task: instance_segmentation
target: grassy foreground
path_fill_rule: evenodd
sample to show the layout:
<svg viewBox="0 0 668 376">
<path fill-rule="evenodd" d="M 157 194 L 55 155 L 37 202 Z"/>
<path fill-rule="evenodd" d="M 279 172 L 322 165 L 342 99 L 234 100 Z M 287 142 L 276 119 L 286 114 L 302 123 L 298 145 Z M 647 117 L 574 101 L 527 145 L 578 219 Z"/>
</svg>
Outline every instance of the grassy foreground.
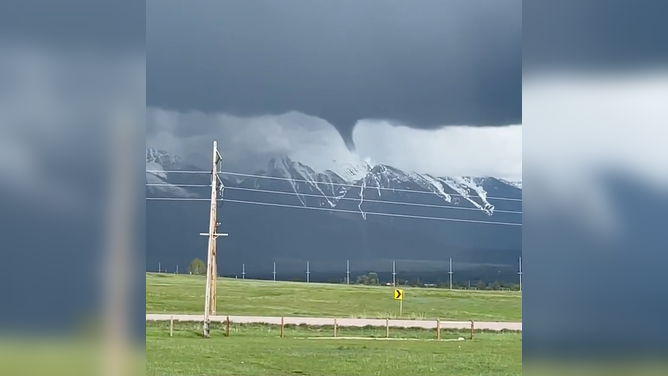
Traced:
<svg viewBox="0 0 668 376">
<path fill-rule="evenodd" d="M 235 279 L 219 279 L 217 289 L 217 309 L 219 314 L 230 315 L 293 316 L 379 318 L 399 318 L 399 303 L 393 299 L 393 288 L 382 286 L 366 286 L 245 280 Z M 522 296 L 520 292 L 451 290 L 418 288 L 404 288 L 403 318 L 426 319 L 494 321 L 522 321 Z M 206 279 L 200 276 L 146 273 L 146 313 L 202 313 Z"/>
<path fill-rule="evenodd" d="M 149 323 L 146 328 L 146 375 L 216 375 L 220 376 L 229 375 L 313 375 L 343 376 L 396 375 L 456 375 L 460 376 L 477 375 L 493 375 L 498 376 L 522 374 L 521 333 L 477 333 L 474 341 L 434 341 L 435 331 L 402 329 L 393 329 L 391 336 L 423 340 L 359 340 L 324 338 L 333 336 L 328 328 L 286 327 L 285 339 L 278 337 L 279 330 L 275 327 L 263 325 L 234 326 L 229 337 L 224 337 L 223 327 L 214 327 L 210 339 L 200 337 L 200 325 L 195 323 L 175 323 L 174 337 L 170 337 L 168 327 L 165 323 Z M 377 328 L 349 329 L 345 332 L 339 332 L 339 336 L 370 336 L 385 337 L 385 330 Z M 466 332 L 444 332 L 441 339 L 468 338 Z"/>
</svg>

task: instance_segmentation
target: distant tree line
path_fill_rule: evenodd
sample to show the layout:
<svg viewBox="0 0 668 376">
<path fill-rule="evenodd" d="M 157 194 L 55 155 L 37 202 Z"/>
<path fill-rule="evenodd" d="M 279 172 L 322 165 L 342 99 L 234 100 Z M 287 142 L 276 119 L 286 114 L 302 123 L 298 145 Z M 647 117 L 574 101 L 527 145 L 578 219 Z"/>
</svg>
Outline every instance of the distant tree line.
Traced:
<svg viewBox="0 0 668 376">
<path fill-rule="evenodd" d="M 465 289 L 488 290 L 519 290 L 519 284 L 515 283 L 503 282 L 498 281 L 488 282 L 481 280 L 479 280 L 474 283 L 463 283 L 460 281 L 453 281 L 452 285 L 453 289 Z M 450 286 L 449 282 L 429 283 L 422 283 L 419 278 L 409 279 L 397 278 L 396 280 L 397 286 L 422 287 L 449 288 Z M 376 272 L 371 272 L 365 275 L 361 275 L 357 277 L 355 282 L 350 282 L 360 285 L 391 285 L 392 281 L 380 281 Z"/>
<path fill-rule="evenodd" d="M 459 289 L 494 290 L 510 290 L 519 291 L 519 283 L 504 281 L 485 281 L 482 277 L 469 280 L 453 280 L 452 289 Z M 438 280 L 434 281 L 434 276 L 425 282 L 417 276 L 409 276 L 409 278 L 396 277 L 397 286 L 421 287 L 430 288 L 450 288 L 449 281 Z M 384 277 L 380 277 L 377 272 L 369 272 L 369 273 L 357 276 L 354 280 L 351 278 L 350 284 L 375 286 L 392 284 L 391 276 L 384 272 Z M 195 275 L 202 275 L 206 274 L 206 264 L 201 260 L 197 258 L 190 263 L 187 273 Z M 346 280 L 341 278 L 328 278 L 324 280 L 312 280 L 312 282 L 327 283 L 346 283 Z M 305 278 L 297 276 L 290 277 L 292 278 L 282 279 L 297 282 L 305 282 Z"/>
</svg>

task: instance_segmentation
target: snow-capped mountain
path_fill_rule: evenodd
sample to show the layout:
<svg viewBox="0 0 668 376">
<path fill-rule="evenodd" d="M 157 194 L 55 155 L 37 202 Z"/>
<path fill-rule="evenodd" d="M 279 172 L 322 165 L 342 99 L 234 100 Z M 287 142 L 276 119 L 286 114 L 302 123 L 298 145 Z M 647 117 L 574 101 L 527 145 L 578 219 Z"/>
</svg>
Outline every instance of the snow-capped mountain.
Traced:
<svg viewBox="0 0 668 376">
<path fill-rule="evenodd" d="M 146 149 L 146 170 L 151 172 L 147 172 L 147 176 L 150 174 L 167 180 L 167 173 L 164 171 L 175 170 L 182 170 L 185 165 L 180 157 L 170 154 L 166 151 L 158 149 Z"/>
<path fill-rule="evenodd" d="M 522 188 L 522 181 L 511 181 L 503 179 L 497 179 L 500 181 L 504 183 L 517 188 L 521 190 Z"/>
<path fill-rule="evenodd" d="M 285 156 L 278 158 L 272 158 L 265 169 L 248 174 L 222 173 L 226 180 L 243 187 L 261 190 L 268 187 L 287 193 L 294 193 L 302 206 L 308 206 L 306 197 L 319 196 L 319 206 L 328 206 L 335 209 L 340 200 L 355 194 L 359 196 L 359 201 L 363 204 L 366 191 L 374 191 L 378 197 L 389 197 L 394 193 L 429 192 L 448 204 L 459 205 L 464 200 L 488 215 L 493 215 L 495 207 L 487 198 L 486 183 L 492 182 L 493 190 L 498 185 L 504 185 L 521 191 L 523 183 L 487 177 L 480 178 L 466 177 L 440 177 L 414 172 L 407 172 L 382 164 L 373 166 L 367 162 L 338 164 L 334 161 L 332 168 L 319 172 L 301 163 Z M 206 184 L 210 180 L 202 174 L 192 174 L 188 178 L 177 171 L 193 171 L 202 170 L 183 162 L 180 158 L 160 149 L 146 149 L 146 171 L 147 182 L 151 190 L 168 192 L 185 197 L 194 195 L 186 189 L 195 180 L 200 184 Z"/>
<path fill-rule="evenodd" d="M 515 263 L 521 251 L 521 184 L 491 177 L 441 177 L 423 173 L 402 171 L 391 166 L 366 162 L 352 163 L 334 163 L 323 171 L 317 171 L 303 163 L 284 156 L 271 159 L 262 170 L 243 173 L 220 173 L 225 185 L 219 217 L 220 225 L 231 235 L 224 240 L 224 247 L 234 250 L 229 256 L 231 264 L 243 262 L 250 269 L 257 258 L 258 266 L 267 267 L 259 260 L 288 259 L 298 264 L 303 261 L 340 263 L 344 260 L 364 260 L 372 265 L 386 258 L 441 261 L 450 257 L 477 262 Z M 147 201 L 147 261 L 159 259 L 164 265 L 170 258 L 179 259 L 184 266 L 193 256 L 189 249 L 205 250 L 205 239 L 196 235 L 206 230 L 208 219 L 207 199 L 210 194 L 210 171 L 192 166 L 166 151 L 151 149 L 147 151 L 147 197 L 184 197 L 205 199 L 201 201 Z"/>
<path fill-rule="evenodd" d="M 321 172 L 317 172 L 298 161 L 292 161 L 289 157 L 273 158 L 265 170 L 256 172 L 241 185 L 261 189 L 269 187 L 294 194 L 299 200 L 300 205 L 309 206 L 306 197 L 320 196 L 317 205 L 335 208 L 342 199 L 359 201 L 359 211 L 365 216 L 362 206 L 366 197 L 373 201 L 399 199 L 403 196 L 421 193 L 432 193 L 443 205 L 472 206 L 490 216 L 494 215 L 495 206 L 487 199 L 488 193 L 485 188 L 485 183 L 493 183 L 489 187 L 493 189 L 500 185 L 519 190 L 513 195 L 514 199 L 521 198 L 521 183 L 513 183 L 502 179 L 462 177 L 440 177 L 413 172 L 407 172 L 385 165 L 373 166 L 367 163 L 361 163 L 357 165 L 349 164 Z"/>
<path fill-rule="evenodd" d="M 146 149 L 146 176 L 147 190 L 156 195 L 174 197 L 197 197 L 199 192 L 194 192 L 188 189 L 191 185 L 209 184 L 209 178 L 204 174 L 190 174 L 190 176 L 177 171 L 196 171 L 200 169 L 186 163 L 181 158 L 170 153 L 164 150 L 156 149 Z"/>
</svg>

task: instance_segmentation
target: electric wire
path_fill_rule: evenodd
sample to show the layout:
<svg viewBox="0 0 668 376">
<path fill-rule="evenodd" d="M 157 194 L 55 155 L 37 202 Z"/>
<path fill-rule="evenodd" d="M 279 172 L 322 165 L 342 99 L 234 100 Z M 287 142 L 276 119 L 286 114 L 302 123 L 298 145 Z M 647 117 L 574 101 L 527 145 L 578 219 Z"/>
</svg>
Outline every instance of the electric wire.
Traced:
<svg viewBox="0 0 668 376">
<path fill-rule="evenodd" d="M 287 208 L 300 209 L 317 210 L 337 213 L 358 214 L 372 215 L 394 217 L 418 219 L 472 223 L 515 226 L 522 226 L 522 223 L 503 222 L 475 220 L 451 218 L 422 216 L 402 214 L 375 212 L 365 212 L 350 210 L 326 208 L 304 206 L 300 206 L 284 204 L 242 200 L 228 199 L 219 199 L 216 201 L 246 204 L 268 206 Z M 175 197 L 146 197 L 146 200 L 178 201 L 206 201 L 210 202 L 212 200 L 205 198 L 191 198 L 185 197 L 181 198 Z"/>
<path fill-rule="evenodd" d="M 416 194 L 432 194 L 435 192 L 413 190 L 409 189 L 378 187 L 372 187 L 354 184 L 345 183 L 323 182 L 312 180 L 300 179 L 296 179 L 281 177 L 265 176 L 254 174 L 227 172 L 228 171 L 218 171 L 219 174 L 235 176 L 274 180 L 294 182 L 302 182 L 312 184 L 333 184 L 341 187 L 358 188 L 372 189 L 399 192 L 404 192 Z M 146 170 L 147 173 L 157 174 L 158 173 L 173 173 L 196 174 L 210 174 L 211 172 L 207 171 L 185 170 Z M 522 198 L 497 197 L 491 196 L 487 196 L 486 199 L 491 199 L 511 201 L 522 201 Z M 464 197 L 461 193 L 447 193 L 450 195 Z"/>
<path fill-rule="evenodd" d="M 296 195 L 304 197 L 325 198 L 329 201 L 331 199 L 336 199 L 336 201 L 359 201 L 359 198 L 343 197 L 333 197 L 322 194 L 323 195 L 314 194 L 290 192 L 267 190 L 255 188 L 235 187 L 226 186 L 225 189 L 230 190 L 264 193 L 270 194 L 291 195 Z M 414 203 L 402 201 L 390 201 L 371 199 L 365 197 L 363 202 L 380 203 L 394 205 L 398 205 L 422 207 L 439 208 L 445 209 L 478 211 L 483 209 L 457 206 L 456 207 L 450 206 L 432 204 Z M 200 184 L 179 184 L 157 183 L 147 183 L 146 186 L 165 186 L 188 187 L 210 187 L 210 185 Z M 504 210 L 500 210 L 494 209 L 493 213 L 522 214 L 522 211 Z"/>
</svg>

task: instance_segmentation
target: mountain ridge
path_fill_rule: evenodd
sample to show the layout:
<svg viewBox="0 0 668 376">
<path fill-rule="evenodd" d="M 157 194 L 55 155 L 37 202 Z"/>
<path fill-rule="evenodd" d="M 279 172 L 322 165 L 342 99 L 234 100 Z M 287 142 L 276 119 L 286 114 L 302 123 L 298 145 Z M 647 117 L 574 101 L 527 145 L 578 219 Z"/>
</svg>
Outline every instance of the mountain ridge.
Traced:
<svg viewBox="0 0 668 376">
<path fill-rule="evenodd" d="M 220 242 L 224 249 L 231 250 L 221 268 L 221 273 L 232 273 L 243 265 L 259 273 L 270 273 L 271 261 L 282 260 L 282 273 L 287 268 L 300 269 L 299 264 L 310 260 L 312 266 L 320 265 L 323 273 L 348 259 L 356 265 L 372 266 L 390 259 L 404 260 L 401 265 L 444 265 L 443 261 L 452 256 L 457 262 L 515 265 L 521 252 L 521 189 L 504 180 L 490 177 L 442 177 L 403 171 L 390 166 L 365 163 L 348 166 L 342 164 L 320 171 L 284 156 L 270 159 L 264 168 L 253 173 L 219 173 L 224 185 L 219 214 L 221 229 L 231 235 Z M 206 239 L 196 234 L 206 230 L 208 219 L 208 198 L 210 194 L 210 172 L 196 167 L 164 151 L 147 151 L 147 198 L 153 199 L 147 201 L 147 265 L 177 263 L 185 265 L 196 256 L 205 259 Z M 182 202 L 154 200 L 162 197 L 185 198 Z M 201 203 L 191 202 L 196 197 Z"/>
<path fill-rule="evenodd" d="M 330 208 L 336 208 L 339 201 L 343 198 L 350 198 L 351 191 L 359 189 L 360 212 L 365 216 L 361 208 L 366 190 L 375 190 L 378 196 L 382 197 L 382 191 L 417 193 L 425 191 L 430 192 L 450 204 L 459 205 L 461 200 L 465 200 L 489 216 L 493 215 L 495 206 L 487 200 L 487 192 L 484 187 L 487 180 L 496 181 L 496 185 L 503 184 L 521 191 L 521 182 L 512 182 L 505 179 L 490 177 L 440 177 L 429 174 L 413 172 L 406 172 L 385 164 L 372 165 L 367 162 L 356 165 L 351 164 L 343 165 L 344 174 L 330 169 L 320 172 L 298 161 L 294 161 L 288 156 L 270 158 L 265 169 L 249 174 L 222 172 L 221 175 L 236 184 L 248 188 L 261 189 L 264 184 L 260 182 L 269 180 L 289 182 L 290 189 L 282 189 L 281 192 L 291 191 L 298 198 L 300 205 L 307 206 L 304 195 L 321 195 Z M 162 150 L 147 150 L 147 171 L 158 164 L 157 160 L 166 160 L 169 166 L 182 165 L 195 171 L 200 170 L 193 166 L 185 165 L 181 159 Z M 166 173 L 159 171 L 163 170 L 161 165 L 154 173 L 147 173 L 147 180 L 154 180 L 155 175 L 166 181 Z M 521 193 L 509 198 L 521 201 Z M 230 178 L 231 176 L 242 176 L 235 182 Z M 165 155 L 155 156 L 161 152 Z"/>
</svg>

